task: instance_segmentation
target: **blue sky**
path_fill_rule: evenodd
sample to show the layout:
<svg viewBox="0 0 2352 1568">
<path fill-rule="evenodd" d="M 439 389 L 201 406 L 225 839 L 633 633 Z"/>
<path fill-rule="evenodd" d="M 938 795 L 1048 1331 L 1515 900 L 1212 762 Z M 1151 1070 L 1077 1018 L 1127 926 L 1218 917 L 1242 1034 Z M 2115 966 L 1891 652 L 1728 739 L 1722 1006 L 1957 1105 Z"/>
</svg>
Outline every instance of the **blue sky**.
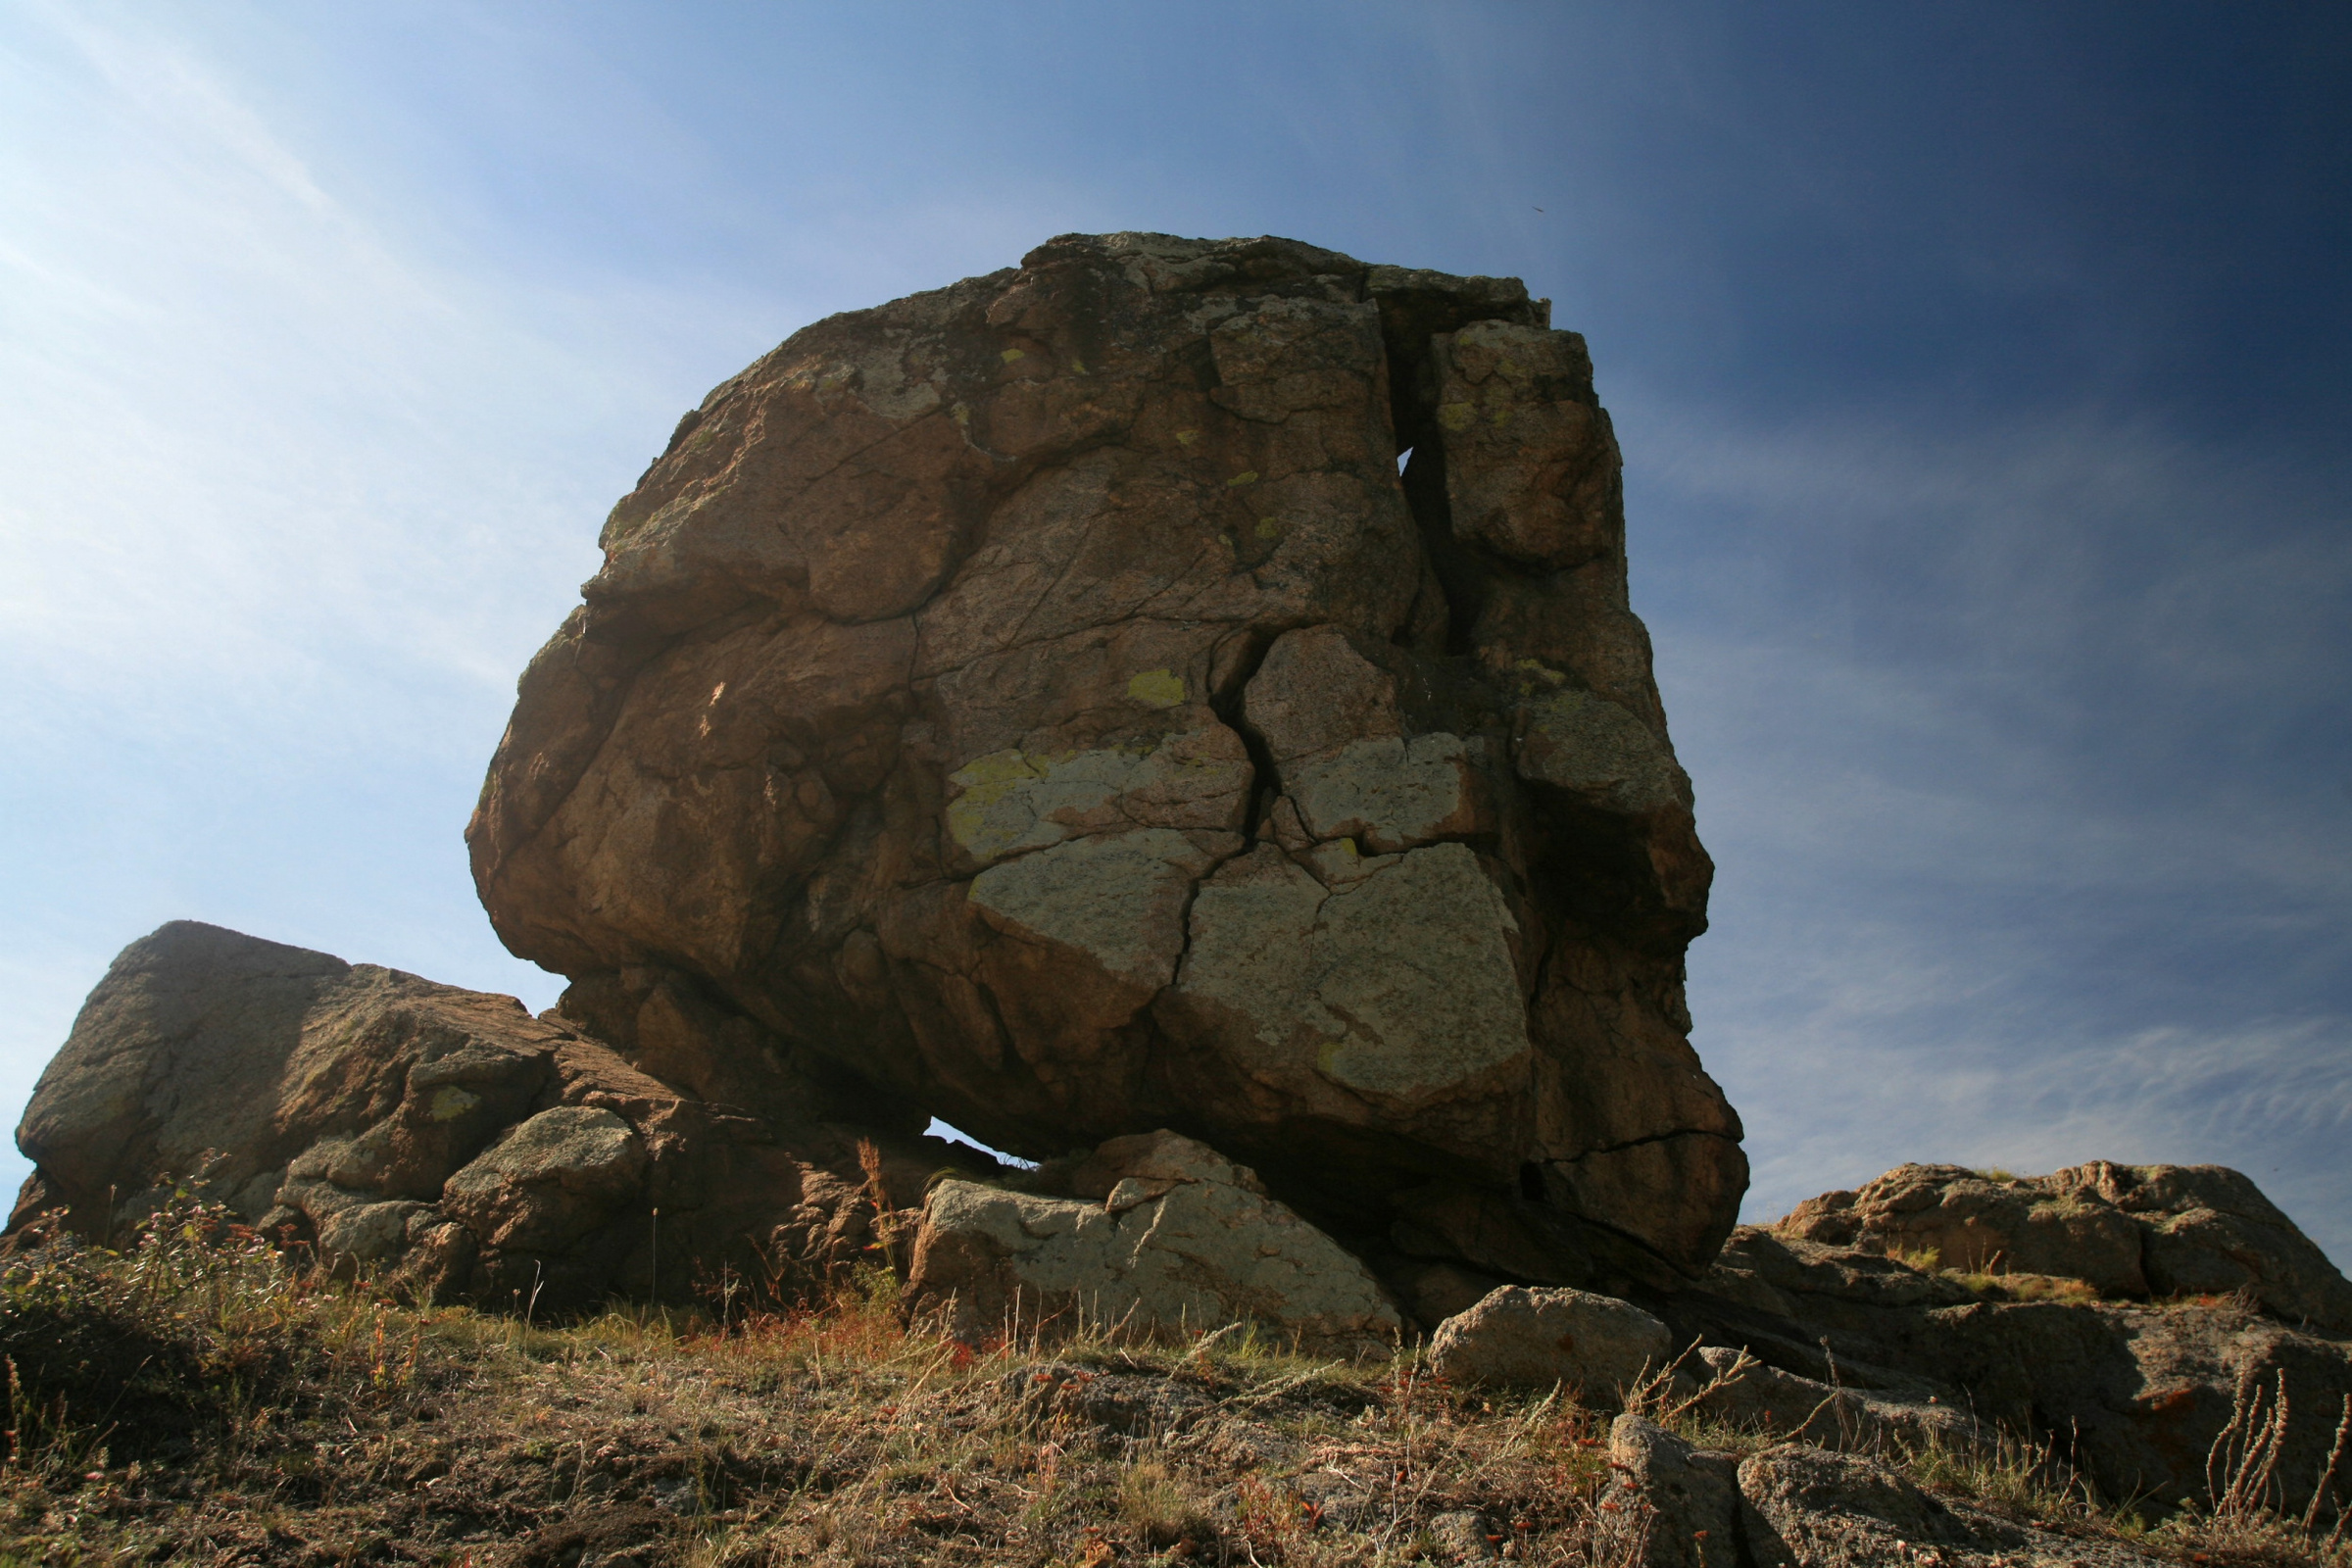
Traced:
<svg viewBox="0 0 2352 1568">
<path fill-rule="evenodd" d="M 561 982 L 506 956 L 474 903 L 459 836 L 522 665 L 594 568 L 597 523 L 704 391 L 810 319 L 1002 266 L 1063 230 L 1292 235 L 1378 261 L 1523 276 L 1588 338 L 1626 452 L 1635 590 L 1719 874 L 1712 930 L 1691 951 L 1695 1042 L 1749 1122 L 1752 1219 L 1911 1157 L 2039 1170 L 2091 1157 L 2227 1161 L 2249 1171 L 2340 1259 L 2352 1259 L 2352 10 L 2326 5 L 1004 4 L 127 5 L 0 2 L 0 1098 L 13 1113 L 115 950 L 169 917 L 197 917 L 547 1004 Z"/>
</svg>

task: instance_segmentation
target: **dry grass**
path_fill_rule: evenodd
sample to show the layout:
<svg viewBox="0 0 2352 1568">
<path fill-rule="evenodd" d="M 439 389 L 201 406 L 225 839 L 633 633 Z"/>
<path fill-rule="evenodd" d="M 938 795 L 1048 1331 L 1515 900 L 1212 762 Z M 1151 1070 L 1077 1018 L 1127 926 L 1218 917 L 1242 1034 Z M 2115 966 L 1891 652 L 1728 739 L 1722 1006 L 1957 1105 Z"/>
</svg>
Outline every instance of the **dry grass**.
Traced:
<svg viewBox="0 0 2352 1568">
<path fill-rule="evenodd" d="M 1883 1253 L 1890 1260 L 1923 1273 L 1937 1274 L 1958 1284 L 1980 1298 L 1995 1300 L 2035 1301 L 2046 1300 L 2080 1304 L 2097 1302 L 2101 1298 L 2098 1290 L 2087 1282 L 2075 1277 L 2008 1271 L 1997 1253 L 1978 1269 L 1944 1268 L 1940 1250 L 1932 1246 L 1909 1248 L 1893 1243 Z"/>
<path fill-rule="evenodd" d="M 1846 1432 L 1843 1446 L 1860 1447 L 1925 1490 L 2061 1536 L 2127 1543 L 2150 1555 L 2193 1565 L 2242 1565 L 2246 1568 L 2352 1568 L 2352 1396 L 2345 1399 L 2328 1458 L 2316 1477 L 2288 1479 L 2279 1472 L 2289 1414 L 2283 1378 L 2273 1391 L 2250 1385 L 2238 1390 L 2231 1420 L 2214 1443 L 2207 1464 L 2208 1501 L 2152 1523 L 2138 1500 L 2101 1498 L 2052 1440 L 2031 1441 L 2000 1431 L 1984 1445 L 1912 1444 L 1884 1429 L 1867 1443 Z M 1630 1393 L 1629 1405 L 1697 1446 L 1743 1456 L 1787 1439 L 1787 1434 L 1745 1428 L 1709 1416 L 1701 1407 L 1708 1396 L 1737 1375 L 1737 1367 L 1715 1374 L 1698 1389 L 1672 1393 L 1669 1366 Z"/>
<path fill-rule="evenodd" d="M 0 1476 L 0 1560 L 19 1562 L 598 1564 L 943 1563 L 1104 1564 L 1115 1560 L 1313 1564 L 1407 1562 L 1428 1554 L 1441 1516 L 1464 1515 L 1520 1560 L 1589 1563 L 1605 1469 L 1604 1420 L 1560 1399 L 1474 1400 L 1427 1381 L 1413 1359 L 1347 1364 L 1300 1358 L 1241 1332 L 1175 1347 L 1119 1343 L 1110 1335 L 975 1348 L 903 1323 L 893 1275 L 877 1269 L 811 1309 L 745 1316 L 616 1310 L 567 1326 L 400 1304 L 357 1284 L 307 1281 L 216 1214 L 187 1209 L 120 1254 L 64 1243 L 11 1258 L 0 1281 L 0 1340 L 14 1355 L 17 1442 Z"/>
<path fill-rule="evenodd" d="M 736 1568 L 784 1563 L 1102 1565 L 1124 1561 L 1318 1565 L 1451 1560 L 1470 1534 L 1511 1560 L 1582 1565 L 1623 1561 L 1639 1544 L 1605 1515 L 1605 1418 L 1563 1397 L 1476 1396 L 1431 1381 L 1413 1354 L 1368 1364 L 1301 1359 L 1246 1332 L 1223 1331 L 1182 1346 L 1132 1344 L 1101 1331 L 1064 1343 L 968 1346 L 902 1321 L 893 1275 L 877 1268 L 810 1308 L 725 1316 L 619 1308 L 568 1325 L 401 1304 L 366 1285 L 306 1279 L 219 1214 L 186 1206 L 120 1253 L 60 1243 L 0 1266 L 0 1335 L 14 1421 L 0 1482 L 0 1563 L 412 1563 Z M 2098 1511 L 2041 1452 L 1895 1455 L 1927 1484 L 2099 1535 L 2133 1534 L 2137 1522 Z M 2235 1514 L 2165 1524 L 2142 1540 L 2215 1561 L 2352 1563 L 2249 1481 Z M 1699 1425 L 1659 1384 L 1645 1407 L 1709 1446 L 1753 1448 L 1767 1438 Z M 2251 1435 L 2276 1414 L 2264 1405 L 2240 1425 Z"/>
</svg>

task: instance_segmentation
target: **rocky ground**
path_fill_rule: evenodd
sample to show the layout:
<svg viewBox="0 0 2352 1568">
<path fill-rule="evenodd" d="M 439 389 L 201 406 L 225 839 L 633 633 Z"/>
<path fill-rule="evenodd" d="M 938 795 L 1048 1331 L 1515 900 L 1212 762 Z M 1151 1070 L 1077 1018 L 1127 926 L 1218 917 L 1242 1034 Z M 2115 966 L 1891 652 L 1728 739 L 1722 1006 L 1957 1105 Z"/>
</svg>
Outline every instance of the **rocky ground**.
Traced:
<svg viewBox="0 0 2352 1568">
<path fill-rule="evenodd" d="M 70 1242 L 20 1250 L 0 1285 L 0 1336 L 8 1354 L 12 1450 L 0 1478 L 0 1562 L 635 1564 L 1244 1562 L 1878 1563 L 2352 1562 L 2352 1553 L 2242 1498 L 2219 1520 L 2188 1511 L 2152 1525 L 2129 1507 L 2094 1506 L 2046 1456 L 2012 1446 L 1974 1454 L 1891 1441 L 1842 1454 L 1711 1418 L 1661 1383 L 1635 1399 L 1655 1421 L 1592 1410 L 1555 1391 L 1503 1394 L 1450 1387 L 1413 1350 L 1351 1361 L 1300 1359 L 1229 1330 L 1177 1345 L 1118 1345 L 1097 1333 L 1059 1344 L 974 1345 L 904 1323 L 890 1276 L 879 1269 L 792 1315 L 612 1313 L 561 1326 L 393 1302 L 361 1286 L 302 1279 L 252 1239 L 183 1208 L 121 1253 Z"/>
</svg>

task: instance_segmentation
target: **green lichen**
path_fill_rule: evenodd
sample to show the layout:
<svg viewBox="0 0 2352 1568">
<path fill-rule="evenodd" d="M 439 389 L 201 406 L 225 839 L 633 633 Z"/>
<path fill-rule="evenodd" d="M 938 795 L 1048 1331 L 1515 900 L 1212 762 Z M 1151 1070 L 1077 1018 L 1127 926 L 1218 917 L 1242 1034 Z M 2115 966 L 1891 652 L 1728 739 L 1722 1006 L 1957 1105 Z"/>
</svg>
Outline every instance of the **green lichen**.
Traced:
<svg viewBox="0 0 2352 1568">
<path fill-rule="evenodd" d="M 1187 695 L 1184 679 L 1165 668 L 1140 673 L 1132 677 L 1126 686 L 1129 697 L 1152 708 L 1169 708 L 1184 703 Z"/>
<path fill-rule="evenodd" d="M 465 1115 L 482 1103 L 481 1098 L 456 1085 L 445 1085 L 436 1092 L 429 1102 L 428 1112 L 432 1120 L 439 1122 L 452 1121 Z"/>
</svg>

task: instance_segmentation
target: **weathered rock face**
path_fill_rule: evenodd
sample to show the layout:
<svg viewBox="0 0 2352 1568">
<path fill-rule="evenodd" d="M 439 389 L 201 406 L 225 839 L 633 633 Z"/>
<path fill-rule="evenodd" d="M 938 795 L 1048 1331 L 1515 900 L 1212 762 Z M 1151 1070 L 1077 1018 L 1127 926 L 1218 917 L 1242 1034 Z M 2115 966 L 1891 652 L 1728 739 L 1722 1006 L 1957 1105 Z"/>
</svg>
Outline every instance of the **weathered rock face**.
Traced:
<svg viewBox="0 0 2352 1568">
<path fill-rule="evenodd" d="M 17 1137 L 36 1167 L 19 1200 L 12 1230 L 56 1207 L 85 1236 L 122 1236 L 183 1182 L 271 1233 L 312 1241 L 325 1261 L 405 1275 L 418 1290 L 565 1310 L 611 1293 L 682 1298 L 730 1268 L 750 1283 L 786 1285 L 860 1258 L 872 1243 L 877 1205 L 853 1131 L 827 1114 L 878 1108 L 860 1089 L 834 1096 L 823 1062 L 808 1077 L 776 1049 L 767 1086 L 797 1085 L 795 1104 L 766 1114 L 702 1098 L 646 1072 L 630 1054 L 518 1004 L 192 922 L 173 922 L 125 950 L 97 988 L 36 1088 Z M 882 1186 L 908 1199 L 957 1150 L 904 1127 L 877 1135 Z M 662 1018 L 694 1003 L 672 982 L 642 984 L 638 1017 Z M 968 1169 L 994 1170 L 994 1161 L 961 1150 Z"/>
<path fill-rule="evenodd" d="M 1630 1413 L 1619 1415 L 1610 1426 L 1609 1456 L 1616 1506 L 1602 1513 L 1602 1533 L 1609 1560 L 1651 1568 L 1735 1568 L 1745 1560 L 1740 1549 L 1740 1505 L 1736 1455 L 1696 1448 L 1647 1419 Z"/>
<path fill-rule="evenodd" d="M 577 981 L 565 1010 L 604 1031 L 616 975 L 675 974 L 760 1030 L 1007 1150 L 1040 1157 L 1166 1125 L 1208 1140 L 1355 1247 L 1545 1282 L 1666 1281 L 1703 1268 L 1730 1226 L 1746 1177 L 1737 1119 L 1687 1045 L 1681 968 L 1710 879 L 1626 587 L 1618 456 L 1583 346 L 1516 282 L 1378 268 L 1283 239 L 1206 242 L 1132 234 L 1055 239 L 1011 270 L 812 325 L 710 395 L 612 515 L 584 604 L 532 662 L 468 833 L 480 895 L 509 947 Z M 708 1042 L 690 1050 L 715 1071 L 757 1079 L 760 1062 Z"/>
<path fill-rule="evenodd" d="M 1362 1263 L 1267 1194 L 1254 1175 L 1190 1139 L 1164 1132 L 1111 1140 L 1071 1169 L 1045 1178 L 1072 1196 L 1059 1197 L 949 1179 L 931 1188 L 916 1240 L 906 1296 L 914 1311 L 943 1314 L 966 1337 L 1005 1337 L 1093 1327 L 1147 1335 L 1200 1332 L 1246 1320 L 1321 1352 L 1384 1353 L 1396 1348 L 1403 1332 L 1402 1317 Z"/>
<path fill-rule="evenodd" d="M 2352 1388 L 2352 1334 L 2330 1330 L 2301 1309 L 2343 1289 L 2343 1278 L 2241 1174 L 2213 1167 L 2127 1167 L 2093 1164 L 2028 1181 L 1984 1179 L 1951 1167 L 1905 1166 L 1853 1193 L 1835 1193 L 1802 1204 L 1777 1228 L 1740 1227 L 1698 1290 L 1659 1304 L 1681 1341 L 1745 1348 L 1774 1368 L 1721 1400 L 1719 1414 L 1780 1429 L 1811 1392 L 1798 1379 L 1848 1390 L 1833 1413 L 1854 1406 L 1862 1421 L 1916 1440 L 1935 1423 L 1921 1409 L 1929 1399 L 2058 1446 L 2106 1495 L 2169 1505 L 2206 1499 L 2206 1456 L 2239 1397 L 2285 1392 L 2291 1412 L 2281 1435 L 2280 1474 L 2318 1475 Z M 2149 1281 L 2121 1267 L 2134 1238 L 2152 1249 L 2184 1234 L 2215 1235 L 2220 1214 L 2236 1222 L 2229 1235 L 2263 1239 L 2227 1255 L 2243 1268 L 2240 1296 L 2194 1295 L 2148 1302 Z M 2073 1247 L 2047 1244 L 2045 1234 L 2075 1234 Z M 1807 1239 L 1824 1235 L 1853 1238 L 1857 1246 Z"/>
</svg>

